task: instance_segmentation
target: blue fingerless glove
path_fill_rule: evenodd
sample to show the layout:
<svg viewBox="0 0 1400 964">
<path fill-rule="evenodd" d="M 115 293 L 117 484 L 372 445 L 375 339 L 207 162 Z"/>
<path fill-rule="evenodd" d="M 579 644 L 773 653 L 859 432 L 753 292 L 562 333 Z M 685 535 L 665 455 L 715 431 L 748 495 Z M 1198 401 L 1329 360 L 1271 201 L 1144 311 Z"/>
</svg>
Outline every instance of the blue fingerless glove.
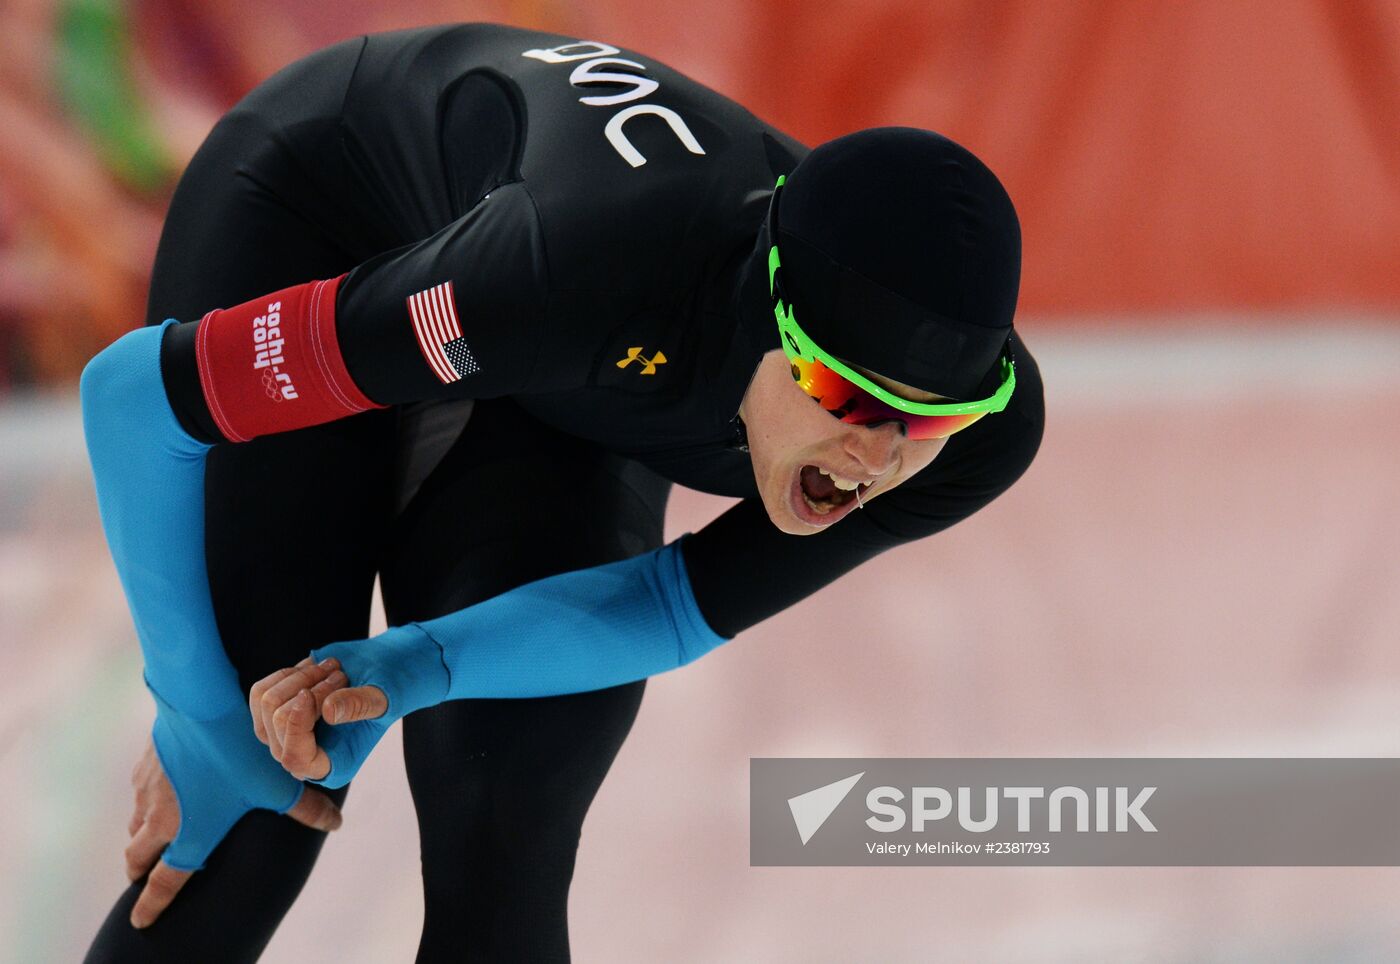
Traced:
<svg viewBox="0 0 1400 964">
<path fill-rule="evenodd" d="M 727 640 L 711 631 L 695 603 L 679 541 L 630 559 L 541 579 L 438 619 L 405 624 L 366 640 L 335 643 L 312 650 L 313 659 L 338 658 L 351 686 L 375 685 L 385 693 L 390 708 L 377 719 L 338 725 L 318 724 L 317 739 L 332 761 L 327 777 L 312 782 L 336 788 L 350 781 L 388 727 L 405 714 L 454 698 L 537 697 L 599 689 L 634 681 L 685 665 Z"/>
<path fill-rule="evenodd" d="M 216 718 L 195 720 L 170 705 L 148 684 L 158 708 L 152 736 L 160 762 L 176 793 L 180 809 L 180 830 L 161 856 L 165 863 L 178 870 L 200 870 L 209 856 L 235 823 L 249 810 L 261 808 L 284 812 L 296 804 L 305 788 L 281 767 L 254 733 L 247 704 Z"/>
<path fill-rule="evenodd" d="M 256 738 L 237 674 L 224 652 L 215 621 L 204 556 L 204 467 L 209 446 L 192 438 L 182 429 L 167 399 L 160 370 L 160 338 L 173 320 L 127 333 L 91 360 L 82 373 L 80 388 L 85 433 L 103 527 L 126 596 L 145 661 L 145 682 L 157 702 L 154 745 L 181 804 L 181 828 L 162 859 L 176 869 L 197 870 L 241 814 L 258 807 L 284 812 L 297 802 L 305 786 L 285 772 Z"/>
</svg>

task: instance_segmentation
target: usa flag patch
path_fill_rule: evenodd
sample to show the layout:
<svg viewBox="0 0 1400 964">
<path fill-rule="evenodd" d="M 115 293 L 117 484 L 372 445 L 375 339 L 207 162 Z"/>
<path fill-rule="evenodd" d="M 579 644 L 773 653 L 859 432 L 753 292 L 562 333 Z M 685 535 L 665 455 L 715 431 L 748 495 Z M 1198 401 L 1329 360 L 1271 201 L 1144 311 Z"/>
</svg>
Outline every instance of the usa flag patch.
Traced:
<svg viewBox="0 0 1400 964">
<path fill-rule="evenodd" d="M 448 281 L 410 296 L 407 301 L 418 345 L 429 365 L 442 383 L 451 383 L 480 370 L 462 334 L 456 311 L 452 282 Z"/>
</svg>

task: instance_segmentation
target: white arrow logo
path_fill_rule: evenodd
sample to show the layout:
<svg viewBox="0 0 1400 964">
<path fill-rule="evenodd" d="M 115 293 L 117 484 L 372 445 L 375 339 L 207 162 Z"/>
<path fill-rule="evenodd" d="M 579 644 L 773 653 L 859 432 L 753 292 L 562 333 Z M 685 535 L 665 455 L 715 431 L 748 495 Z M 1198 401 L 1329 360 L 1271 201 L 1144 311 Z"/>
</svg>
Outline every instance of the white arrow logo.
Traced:
<svg viewBox="0 0 1400 964">
<path fill-rule="evenodd" d="M 819 829 L 840 804 L 863 775 L 865 770 L 854 775 L 788 799 L 789 808 L 804 846 Z"/>
</svg>

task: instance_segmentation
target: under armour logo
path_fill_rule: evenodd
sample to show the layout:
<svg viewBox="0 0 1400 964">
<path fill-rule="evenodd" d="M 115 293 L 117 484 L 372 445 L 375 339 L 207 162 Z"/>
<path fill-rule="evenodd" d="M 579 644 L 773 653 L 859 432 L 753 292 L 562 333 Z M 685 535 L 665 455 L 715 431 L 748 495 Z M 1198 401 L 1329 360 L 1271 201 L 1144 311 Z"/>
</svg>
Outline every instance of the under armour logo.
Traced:
<svg viewBox="0 0 1400 964">
<path fill-rule="evenodd" d="M 666 363 L 667 359 L 662 351 L 658 351 L 649 359 L 642 355 L 642 346 L 628 348 L 628 355 L 615 363 L 618 368 L 625 368 L 634 361 L 644 364 L 640 375 L 655 375 L 658 365 Z"/>
</svg>

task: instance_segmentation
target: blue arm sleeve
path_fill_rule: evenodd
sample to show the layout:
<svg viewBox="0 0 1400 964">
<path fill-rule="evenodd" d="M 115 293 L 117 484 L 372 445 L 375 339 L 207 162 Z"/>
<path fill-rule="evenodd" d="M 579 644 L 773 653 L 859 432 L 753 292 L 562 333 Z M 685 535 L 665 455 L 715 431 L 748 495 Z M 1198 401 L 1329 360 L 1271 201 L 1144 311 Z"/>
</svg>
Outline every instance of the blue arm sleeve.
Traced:
<svg viewBox="0 0 1400 964">
<path fill-rule="evenodd" d="M 80 384 L 84 428 L 103 527 L 132 615 L 145 662 L 144 679 L 158 706 L 153 738 L 163 767 L 177 793 L 181 810 L 180 831 L 162 858 L 175 869 L 196 870 L 239 817 L 256 806 L 284 812 L 296 803 L 304 786 L 285 772 L 256 738 L 237 674 L 224 652 L 215 621 L 204 558 L 204 466 L 209 446 L 194 440 L 182 429 L 167 399 L 160 371 L 160 342 L 167 323 L 126 333 L 85 367 Z"/>
<path fill-rule="evenodd" d="M 368 640 L 338 643 L 312 650 L 314 658 L 338 657 L 352 686 L 375 685 L 386 693 L 390 709 L 377 719 L 320 728 L 319 741 L 331 759 L 331 771 L 318 783 L 335 788 L 349 781 L 390 724 L 409 712 L 450 699 L 498 697 L 536 697 L 597 689 L 634 681 L 685 665 L 727 640 L 710 630 L 694 601 L 679 541 L 630 559 L 542 579 L 438 619 L 400 625 Z"/>
</svg>

